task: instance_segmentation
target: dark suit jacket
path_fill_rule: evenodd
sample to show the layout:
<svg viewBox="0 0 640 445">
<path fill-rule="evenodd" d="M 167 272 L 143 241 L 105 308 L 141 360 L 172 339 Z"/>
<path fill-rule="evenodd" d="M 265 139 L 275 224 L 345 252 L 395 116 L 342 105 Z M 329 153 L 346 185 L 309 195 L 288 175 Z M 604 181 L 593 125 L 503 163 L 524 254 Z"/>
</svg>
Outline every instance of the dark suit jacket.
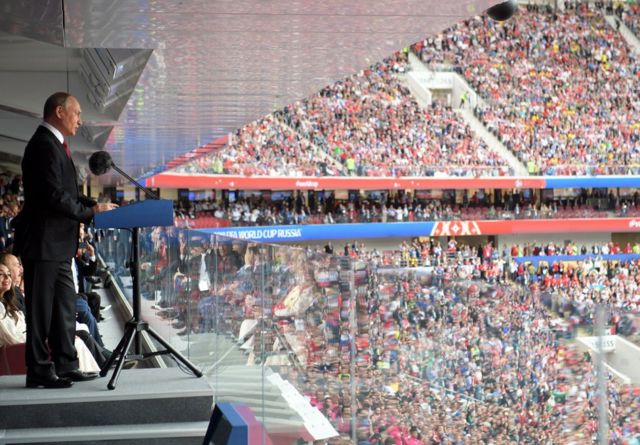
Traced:
<svg viewBox="0 0 640 445">
<path fill-rule="evenodd" d="M 91 261 L 87 255 L 83 255 L 79 257 L 77 255 L 75 259 L 78 275 L 79 293 L 83 293 L 87 292 L 84 285 L 84 278 L 86 277 L 95 275 L 97 270 L 97 261 Z"/>
<path fill-rule="evenodd" d="M 22 164 L 24 195 L 24 207 L 20 214 L 12 221 L 16 236 L 14 252 L 28 260 L 62 261 L 73 258 L 78 246 L 79 222 L 89 223 L 93 217 L 92 207 L 96 201 L 79 194 L 75 167 L 67 155 L 63 146 L 51 131 L 40 125 L 26 146 Z"/>
<path fill-rule="evenodd" d="M 18 309 L 24 313 L 26 314 L 26 308 L 25 299 L 24 295 L 18 286 L 12 286 L 17 302 Z"/>
</svg>

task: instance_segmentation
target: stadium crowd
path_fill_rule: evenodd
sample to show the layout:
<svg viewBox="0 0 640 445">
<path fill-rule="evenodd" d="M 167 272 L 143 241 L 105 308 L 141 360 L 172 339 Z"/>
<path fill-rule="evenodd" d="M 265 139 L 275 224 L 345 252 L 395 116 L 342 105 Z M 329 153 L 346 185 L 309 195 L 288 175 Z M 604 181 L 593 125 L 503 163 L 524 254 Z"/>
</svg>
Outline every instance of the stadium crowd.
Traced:
<svg viewBox="0 0 640 445">
<path fill-rule="evenodd" d="M 287 107 L 239 130 L 225 149 L 191 161 L 177 168 L 176 172 L 193 173 L 296 176 L 303 175 L 413 176 L 432 176 L 436 174 L 445 174 L 453 176 L 503 176 L 513 173 L 506 162 L 477 138 L 450 107 L 434 101 L 428 109 L 422 109 L 396 75 L 407 68 L 406 52 L 399 52 L 390 58 L 341 81 L 334 83 L 311 97 Z"/>
<path fill-rule="evenodd" d="M 320 152 L 298 134 L 282 124 L 271 114 L 260 120 L 246 125 L 235 134 L 228 146 L 223 149 L 201 157 L 180 166 L 175 171 L 182 173 L 202 173 L 235 175 L 306 176 L 330 175 L 339 173 L 339 166 L 333 166 L 322 161 L 324 153 Z"/>
<path fill-rule="evenodd" d="M 500 202 L 495 204 L 483 190 L 464 194 L 459 201 L 453 196 L 434 198 L 418 198 L 409 194 L 390 197 L 385 195 L 361 197 L 351 200 L 338 200 L 332 192 L 319 199 L 315 195 L 302 192 L 289 192 L 283 199 L 269 200 L 260 194 L 241 197 L 232 202 L 228 198 L 217 202 L 211 199 L 194 201 L 183 200 L 176 203 L 176 221 L 181 227 L 248 226 L 345 223 L 434 221 L 443 220 L 473 220 L 577 218 L 635 217 L 640 214 L 640 195 L 617 197 L 610 193 L 597 193 L 583 190 L 577 194 L 542 200 L 524 199 L 522 192 L 503 191 Z"/>
<path fill-rule="evenodd" d="M 22 195 L 22 189 L 21 176 L 11 174 L 8 172 L 0 172 L 0 252 L 6 251 L 12 245 L 12 232 L 9 226 L 11 219 L 17 215 L 21 207 L 23 198 Z"/>
<path fill-rule="evenodd" d="M 485 101 L 474 109 L 477 116 L 527 167 L 531 174 L 559 175 L 594 174 L 637 174 L 640 169 L 640 127 L 637 122 L 640 112 L 640 63 L 617 31 L 607 24 L 601 11 L 580 1 L 569 11 L 556 11 L 551 8 L 532 11 L 520 8 L 517 19 L 502 23 L 490 20 L 486 16 L 470 19 L 436 36 L 418 43 L 414 49 L 428 65 L 451 65 L 463 75 Z"/>
<path fill-rule="evenodd" d="M 175 270 L 170 257 L 179 258 L 181 273 L 171 279 L 174 302 L 167 301 L 162 313 L 186 335 L 231 330 L 254 363 L 267 351 L 265 362 L 291 381 L 329 418 L 343 437 L 331 443 L 348 443 L 353 432 L 362 444 L 561 443 L 593 443 L 597 436 L 597 399 L 595 366 L 571 340 L 578 328 L 589 329 L 593 309 L 584 303 L 610 302 L 608 322 L 615 329 L 630 328 L 621 322 L 628 313 L 638 312 L 638 263 L 597 265 L 590 261 L 521 267 L 510 258 L 505 258 L 489 244 L 477 247 L 452 243 L 442 247 L 436 239 L 406 241 L 391 255 L 351 242 L 338 252 L 330 243 L 322 250 L 340 255 L 327 256 L 309 248 L 301 249 L 223 241 L 214 253 L 210 239 L 195 240 L 165 257 L 159 270 Z M 609 444 L 630 444 L 640 438 L 640 387 L 622 384 L 610 378 L 606 381 L 610 435 Z M 531 245 L 512 247 L 518 255 L 574 252 L 573 246 Z M 202 283 L 202 265 L 215 265 L 216 287 L 198 293 L 184 283 Z M 600 253 L 619 249 L 613 244 L 577 249 Z M 272 329 L 254 329 L 263 316 L 274 321 Z M 608 299 L 592 283 L 611 287 Z M 561 276 L 557 282 L 547 282 L 549 273 Z M 345 278 L 345 270 L 354 274 L 351 286 Z M 154 247 L 147 250 L 154 254 L 164 249 Z M 350 387 L 357 386 L 354 400 Z M 357 418 L 352 432 L 352 414 Z"/>
<path fill-rule="evenodd" d="M 634 4 L 629 4 L 620 11 L 619 16 L 622 16 L 624 24 L 631 30 L 638 39 L 640 39 L 640 5 L 636 3 Z"/>
<path fill-rule="evenodd" d="M 497 153 L 490 151 L 482 141 L 474 136 L 469 128 L 455 113 L 451 108 L 435 101 L 426 109 L 421 108 L 408 90 L 395 75 L 406 66 L 406 52 L 398 52 L 390 59 L 370 67 L 355 75 L 327 87 L 309 98 L 284 108 L 283 117 L 289 126 L 332 153 L 334 157 L 344 164 L 348 174 L 362 176 L 429 176 L 443 171 L 453 176 L 479 175 L 492 176 L 508 174 L 509 168 Z"/>
<path fill-rule="evenodd" d="M 640 127 L 638 123 L 640 64 L 619 33 L 604 20 L 604 14 L 616 13 L 616 20 L 637 31 L 638 5 L 617 6 L 610 2 L 597 2 L 595 7 L 584 2 L 566 2 L 564 11 L 532 5 L 519 11 L 517 20 L 501 23 L 490 20 L 484 16 L 468 20 L 438 35 L 417 43 L 412 47 L 426 64 L 437 69 L 448 66 L 458 70 L 484 99 L 474 110 L 476 115 L 520 160 L 531 174 L 560 175 L 635 174 L 639 171 Z M 510 174 L 511 170 L 501 157 L 488 149 L 450 107 L 436 101 L 423 110 L 397 76 L 409 70 L 404 50 L 384 61 L 325 88 L 319 93 L 292 105 L 238 131 L 228 148 L 190 162 L 178 168 L 180 172 L 255 175 L 281 174 L 292 175 L 426 176 L 441 174 L 456 176 L 494 176 Z"/>
</svg>

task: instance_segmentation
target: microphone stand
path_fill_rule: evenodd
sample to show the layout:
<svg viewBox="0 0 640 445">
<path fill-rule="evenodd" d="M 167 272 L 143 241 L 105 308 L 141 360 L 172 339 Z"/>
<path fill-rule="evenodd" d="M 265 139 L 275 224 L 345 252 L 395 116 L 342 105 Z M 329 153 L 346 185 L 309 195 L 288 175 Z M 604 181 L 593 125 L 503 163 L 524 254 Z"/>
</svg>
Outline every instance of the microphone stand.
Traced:
<svg viewBox="0 0 640 445">
<path fill-rule="evenodd" d="M 158 200 L 159 196 L 149 189 L 141 184 L 125 172 L 112 162 L 110 166 L 116 171 L 139 189 L 143 191 L 148 198 Z"/>
<path fill-rule="evenodd" d="M 141 300 L 139 273 L 140 275 L 139 256 L 139 227 L 132 227 L 132 256 L 129 267 L 132 278 L 132 294 L 133 318 L 125 323 L 125 333 L 107 361 L 100 370 L 100 377 L 106 376 L 117 357 L 117 362 L 112 376 L 107 386 L 109 390 L 114 390 L 124 364 L 125 358 L 140 361 L 153 356 L 162 355 L 170 355 L 183 364 L 197 377 L 202 377 L 202 372 L 184 356 L 176 350 L 144 321 L 140 319 L 141 311 L 140 298 Z M 161 345 L 166 349 L 147 353 L 142 352 L 140 341 L 141 332 L 146 332 Z M 159 199 L 158 195 L 142 185 L 111 162 L 111 167 L 127 179 L 138 188 L 145 192 L 146 196 L 152 199 Z M 128 354 L 133 342 L 135 354 Z"/>
</svg>

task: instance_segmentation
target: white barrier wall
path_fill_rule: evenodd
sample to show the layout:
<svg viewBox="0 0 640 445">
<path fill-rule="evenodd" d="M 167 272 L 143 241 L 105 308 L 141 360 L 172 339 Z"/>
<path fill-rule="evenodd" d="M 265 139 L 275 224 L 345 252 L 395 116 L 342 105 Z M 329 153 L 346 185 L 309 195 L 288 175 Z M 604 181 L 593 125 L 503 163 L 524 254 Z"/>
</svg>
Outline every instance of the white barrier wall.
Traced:
<svg viewBox="0 0 640 445">
<path fill-rule="evenodd" d="M 589 247 L 595 244 L 601 245 L 611 241 L 611 233 L 588 233 L 572 234 L 568 233 L 554 234 L 547 233 L 545 234 L 531 234 L 503 235 L 497 236 L 497 247 L 501 250 L 506 245 L 510 247 L 514 244 L 535 243 L 546 243 L 553 242 L 557 245 L 564 245 L 568 239 L 579 246 L 585 245 Z"/>
<path fill-rule="evenodd" d="M 580 246 L 584 245 L 590 247 L 595 244 L 601 245 L 609 242 L 613 239 L 611 233 L 568 234 L 529 234 L 496 236 L 496 243 L 501 252 L 504 245 L 511 247 L 514 244 L 535 243 L 533 242 L 546 243 L 553 242 L 557 245 L 564 245 L 566 240 L 570 240 Z M 393 250 L 398 249 L 403 240 L 410 241 L 410 238 L 390 238 L 386 239 L 370 239 L 364 240 L 364 244 L 369 248 L 376 248 L 380 250 Z M 484 243 L 489 236 L 484 235 L 477 237 L 458 237 L 458 240 L 463 243 L 469 243 L 472 245 L 480 245 Z M 343 251 L 345 243 L 351 243 L 355 241 L 359 244 L 362 240 L 344 239 L 342 240 L 331 240 L 335 251 Z M 326 242 L 315 240 L 314 241 L 298 242 L 293 244 L 300 246 L 323 246 Z M 442 238 L 441 242 L 446 242 L 446 238 Z"/>
<path fill-rule="evenodd" d="M 411 238 L 390 238 L 386 239 L 376 239 L 356 240 L 350 239 L 336 240 L 332 240 L 331 243 L 333 245 L 335 254 L 344 252 L 344 247 L 347 242 L 350 246 L 354 242 L 359 245 L 362 241 L 368 249 L 389 250 L 396 250 L 400 248 L 401 243 L 405 240 L 409 242 Z M 292 244 L 300 246 L 313 246 L 311 247 L 323 246 L 328 243 L 326 241 L 315 240 L 311 241 L 307 241 Z"/>
</svg>

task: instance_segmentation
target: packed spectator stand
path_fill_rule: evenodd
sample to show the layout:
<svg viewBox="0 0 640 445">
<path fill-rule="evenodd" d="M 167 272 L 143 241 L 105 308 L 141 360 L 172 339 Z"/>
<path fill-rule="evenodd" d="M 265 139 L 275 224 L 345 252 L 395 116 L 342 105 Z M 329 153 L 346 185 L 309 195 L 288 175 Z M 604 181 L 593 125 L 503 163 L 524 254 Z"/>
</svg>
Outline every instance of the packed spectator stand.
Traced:
<svg viewBox="0 0 640 445">
<path fill-rule="evenodd" d="M 331 191 L 321 200 L 316 200 L 313 194 L 308 195 L 303 192 L 293 192 L 285 199 L 275 201 L 259 196 L 242 197 L 233 202 L 226 200 L 216 202 L 211 199 L 193 201 L 181 200 L 176 203 L 176 222 L 180 227 L 195 228 L 314 224 L 385 222 L 406 222 L 464 220 L 554 219 L 559 218 L 600 218 L 633 217 L 640 215 L 640 195 L 618 197 L 598 191 L 583 190 L 577 195 L 533 202 L 524 200 L 521 192 L 503 191 L 501 204 L 494 205 L 483 192 L 468 193 L 461 203 L 451 199 L 425 199 L 409 194 L 363 198 L 352 200 L 337 200 Z"/>
<path fill-rule="evenodd" d="M 486 16 L 470 19 L 438 35 L 417 43 L 413 47 L 427 66 L 437 69 L 454 69 L 462 74 L 484 101 L 474 109 L 476 115 L 527 168 L 530 174 L 561 175 L 636 174 L 640 167 L 638 156 L 640 140 L 638 91 L 640 66 L 637 58 L 617 31 L 605 21 L 604 14 L 618 13 L 631 30 L 638 17 L 638 5 L 630 5 L 620 11 L 603 2 L 600 9 L 578 2 L 565 2 L 566 9 L 561 11 L 549 7 L 521 8 L 517 20 L 500 23 L 489 20 Z M 227 148 L 185 164 L 177 172 L 258 175 L 281 174 L 289 175 L 428 176 L 436 174 L 456 176 L 504 176 L 511 172 L 505 160 L 487 147 L 449 106 L 436 101 L 423 110 L 398 78 L 407 70 L 406 51 L 401 51 L 384 61 L 325 88 L 319 93 L 294 104 L 238 131 Z"/>
<path fill-rule="evenodd" d="M 496 153 L 490 151 L 483 142 L 472 134 L 470 129 L 449 107 L 438 102 L 433 102 L 430 108 L 422 109 L 405 86 L 397 79 L 396 73 L 406 68 L 406 53 L 400 51 L 392 58 L 369 68 L 358 74 L 329 86 L 307 99 L 284 108 L 283 116 L 288 125 L 329 151 L 347 167 L 347 174 L 362 176 L 430 176 L 439 171 L 444 171 L 453 176 L 464 176 L 479 168 L 484 176 L 506 175 L 509 170 L 505 161 Z M 488 171 L 482 167 L 492 167 Z"/>
<path fill-rule="evenodd" d="M 581 2 L 564 11 L 555 10 L 551 7 L 533 11 L 520 8 L 517 20 L 502 23 L 491 21 L 484 17 L 470 19 L 437 36 L 418 43 L 415 48 L 427 65 L 448 65 L 458 70 L 486 102 L 475 109 L 476 116 L 527 166 L 530 173 L 550 175 L 603 174 L 636 174 L 639 168 L 640 130 L 637 123 L 640 115 L 639 91 L 640 65 L 637 58 L 617 31 L 605 22 L 604 12 Z"/>
<path fill-rule="evenodd" d="M 184 173 L 196 173 L 257 175 L 263 175 L 276 176 L 280 175 L 299 176 L 315 176 L 335 173 L 331 167 L 322 162 L 322 155 L 313 150 L 313 147 L 298 134 L 280 123 L 272 114 L 262 119 L 244 126 L 232 139 L 228 146 L 205 156 L 200 157 L 177 168 L 176 171 Z M 332 167 L 337 170 L 336 166 Z"/>
<path fill-rule="evenodd" d="M 357 276 L 355 290 L 347 290 L 340 281 L 341 260 L 308 250 L 254 246 L 239 242 L 221 243 L 217 256 L 217 288 L 201 293 L 189 289 L 188 282 L 199 282 L 203 255 L 213 247 L 201 240 L 190 247 L 184 239 L 175 247 L 157 230 L 149 241 L 149 266 L 166 277 L 162 315 L 186 337 L 229 328 L 256 361 L 262 345 L 286 344 L 301 367 L 271 365 L 296 384 L 342 435 L 331 443 L 352 443 L 351 417 L 356 416 L 355 432 L 360 444 L 565 443 L 593 443 L 597 438 L 597 397 L 595 364 L 570 341 L 578 330 L 592 327 L 594 304 L 609 304 L 608 324 L 623 333 L 627 314 L 638 312 L 638 262 L 619 263 L 596 260 L 578 261 L 576 265 L 552 261 L 553 254 L 574 253 L 574 246 L 514 246 L 515 252 L 480 253 L 472 246 L 407 243 L 394 252 L 377 252 L 355 245 L 342 252 L 352 263 Z M 462 160 L 464 156 L 449 156 L 465 139 L 479 145 L 448 107 L 436 103 L 428 112 L 443 118 L 444 126 L 421 127 L 413 100 L 393 76 L 404 66 L 393 59 L 329 87 L 318 94 L 242 130 L 234 137 L 229 154 L 222 152 L 183 166 L 184 171 L 222 174 L 353 175 L 428 175 Z M 482 218 L 619 216 L 636 213 L 636 202 L 621 202 L 602 208 L 574 202 L 570 205 L 541 203 L 500 209 L 484 204 L 453 206 L 434 200 L 424 203 L 410 202 L 310 203 L 294 194 L 289 201 L 274 203 L 258 198 L 242 198 L 235 202 L 198 202 L 178 209 L 179 218 L 194 222 L 203 217 L 227 221 L 232 225 L 255 225 Z M 594 129 L 598 136 L 611 136 L 612 144 L 592 159 L 582 156 L 590 137 L 577 131 L 569 149 L 545 142 L 532 145 L 504 122 L 512 120 L 524 128 L 534 117 L 507 111 L 500 116 L 492 104 L 508 106 L 526 98 L 502 98 L 502 92 L 521 91 L 510 79 L 483 79 L 473 51 L 464 58 L 472 63 L 470 83 L 477 88 L 492 84 L 493 102 L 477 114 L 514 149 L 526 154 L 535 163 L 531 173 L 634 173 L 635 150 L 617 158 L 622 143 L 637 142 L 635 129 Z M 610 435 L 608 443 L 625 444 L 639 439 L 640 388 L 607 379 Z M 595 68 L 586 68 L 569 55 L 566 60 L 579 85 L 569 91 L 575 94 L 593 69 L 616 90 L 622 73 L 601 70 L 604 64 L 635 70 L 618 36 L 602 46 L 613 52 Z M 384 130 L 396 125 L 412 129 L 417 140 L 432 140 L 433 134 L 451 136 L 437 152 L 425 149 L 423 166 L 416 170 L 411 161 L 416 156 Z M 575 30 L 589 22 L 601 34 L 606 26 L 596 12 L 583 12 L 575 19 L 560 14 L 556 24 L 545 13 L 522 14 L 525 31 L 534 34 L 535 14 L 542 14 L 545 28 Z M 550 127 L 538 129 L 547 139 L 569 132 L 560 107 L 549 107 L 550 116 L 533 106 L 542 119 L 558 119 Z M 500 161 L 483 152 L 464 167 L 491 167 L 496 175 L 506 174 Z M 266 315 L 276 324 L 270 332 L 243 333 L 242 324 Z M 578 168 L 548 155 L 550 149 L 585 160 Z M 599 114 L 626 120 L 635 106 L 630 100 L 624 116 L 612 109 L 620 103 L 612 103 Z M 534 253 L 545 253 L 546 264 L 518 263 L 515 258 Z M 393 104 L 403 112 L 386 122 L 385 104 Z M 326 156 L 299 159 L 311 146 L 319 148 Z M 179 250 L 180 271 L 173 267 L 170 249 Z M 355 308 L 356 332 L 351 331 L 349 308 Z M 566 331 L 554 331 L 554 320 L 565 320 Z M 587 35 L 581 45 L 593 49 L 596 39 Z M 628 247 L 600 246 L 598 254 Z M 487 40 L 478 23 L 472 32 Z M 358 386 L 355 401 L 350 390 L 352 382 Z M 626 90 L 617 93 L 633 98 L 635 93 Z M 530 81 L 523 70 L 518 80 Z M 640 251 L 640 245 L 630 245 L 631 252 Z M 430 116 L 422 122 L 439 122 Z M 494 32 L 506 34 L 492 24 Z M 543 57 L 532 48 L 531 55 Z"/>
<path fill-rule="evenodd" d="M 181 335 L 196 337 L 213 329 L 230 329 L 250 353 L 250 361 L 259 356 L 263 344 L 274 355 L 287 343 L 288 357 L 294 352 L 299 366 L 287 366 L 267 358 L 267 364 L 292 381 L 331 420 L 343 437 L 331 443 L 350 443 L 352 413 L 356 417 L 355 432 L 362 444 L 395 443 L 555 443 L 592 443 L 597 438 L 595 368 L 588 354 L 583 354 L 571 339 L 581 329 L 591 329 L 594 303 L 609 302 L 608 324 L 621 331 L 629 328 L 625 316 L 638 313 L 637 262 L 602 266 L 586 261 L 575 267 L 553 266 L 552 255 L 546 255 L 550 266 L 512 268 L 511 251 L 497 252 L 488 245 L 481 249 L 453 243 L 443 247 L 434 239 L 402 244 L 396 252 L 379 252 L 353 242 L 338 251 L 328 244 L 324 250 L 340 256 L 327 256 L 312 250 L 221 241 L 215 256 L 219 272 L 217 289 L 191 297 L 191 313 L 186 317 L 183 283 L 198 282 L 202 252 L 210 252 L 212 244 L 195 236 L 191 248 L 185 239 L 185 254 L 181 259 L 187 279 L 174 281 L 174 297 L 183 302 L 175 306 L 165 303 L 161 314 L 175 315 L 178 307 L 184 312 Z M 639 435 L 640 388 L 608 379 L 610 443 L 628 443 Z M 515 254 L 556 254 L 573 252 L 573 246 L 513 246 Z M 275 323 L 271 330 L 252 333 L 243 328 L 244 324 L 259 319 L 265 314 Z M 354 288 L 345 287 L 340 278 L 345 267 L 354 271 Z M 604 298 L 601 290 L 590 285 L 595 281 L 611 286 L 611 298 Z M 596 246 L 597 253 L 627 249 L 613 246 Z M 560 276 L 556 283 L 544 281 L 550 272 Z M 171 258 L 164 258 L 162 269 L 171 270 Z M 350 384 L 357 384 L 356 400 L 351 397 Z M 351 321 L 350 308 L 355 310 L 356 331 Z M 640 244 L 629 248 L 640 251 Z"/>
<path fill-rule="evenodd" d="M 640 5 L 636 3 L 637 4 L 629 4 L 626 9 L 621 5 L 619 10 L 615 12 L 617 16 L 622 18 L 623 22 L 631 31 L 634 35 L 640 39 Z"/>
<path fill-rule="evenodd" d="M 363 176 L 432 176 L 437 173 L 455 176 L 504 176 L 512 173 L 506 161 L 486 146 L 448 105 L 434 101 L 428 109 L 422 109 L 408 90 L 396 76 L 407 68 L 406 52 L 399 52 L 392 57 L 342 81 L 332 84 L 309 98 L 291 105 L 239 130 L 226 148 L 187 163 L 174 171 L 182 173 L 192 173 L 300 176 L 352 175 Z"/>
<path fill-rule="evenodd" d="M 12 243 L 12 232 L 9 226 L 11 219 L 17 215 L 21 208 L 23 198 L 22 191 L 21 176 L 12 174 L 8 172 L 0 172 L 0 252 L 8 249 Z"/>
</svg>

